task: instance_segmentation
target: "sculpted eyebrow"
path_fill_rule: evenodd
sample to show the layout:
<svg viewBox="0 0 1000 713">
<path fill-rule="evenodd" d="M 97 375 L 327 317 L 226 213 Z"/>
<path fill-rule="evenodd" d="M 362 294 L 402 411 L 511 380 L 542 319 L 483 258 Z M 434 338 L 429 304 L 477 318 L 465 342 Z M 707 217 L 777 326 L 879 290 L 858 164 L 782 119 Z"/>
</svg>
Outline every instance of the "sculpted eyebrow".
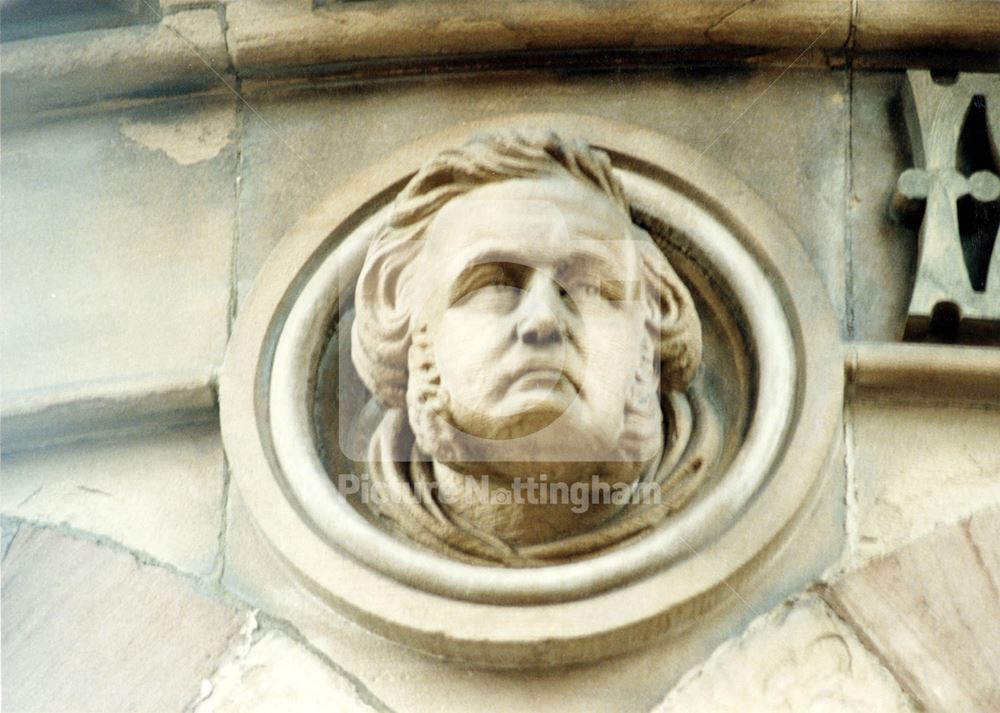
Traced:
<svg viewBox="0 0 1000 713">
<path fill-rule="evenodd" d="M 462 271 L 451 286 L 448 299 L 449 304 L 453 304 L 468 294 L 487 285 L 496 283 L 507 284 L 515 284 L 520 272 L 529 268 L 512 263 L 497 261 L 488 262 L 484 261 L 471 265 Z"/>
<path fill-rule="evenodd" d="M 576 274 L 585 273 L 598 277 L 603 281 L 620 281 L 626 276 L 621 273 L 621 269 L 616 267 L 610 260 L 599 254 L 587 251 L 572 254 L 559 268 L 556 277 L 563 279 Z"/>
</svg>

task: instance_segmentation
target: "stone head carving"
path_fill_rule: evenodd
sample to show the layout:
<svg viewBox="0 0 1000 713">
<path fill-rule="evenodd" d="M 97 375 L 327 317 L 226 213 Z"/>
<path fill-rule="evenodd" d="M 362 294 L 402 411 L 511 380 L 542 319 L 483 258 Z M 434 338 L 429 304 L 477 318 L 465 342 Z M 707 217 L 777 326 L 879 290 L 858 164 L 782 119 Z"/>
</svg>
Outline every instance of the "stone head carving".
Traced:
<svg viewBox="0 0 1000 713">
<path fill-rule="evenodd" d="M 579 141 L 566 141 L 551 133 L 511 132 L 480 137 L 430 160 L 397 196 L 385 225 L 372 244 L 358 280 L 351 352 L 360 377 L 388 412 L 372 443 L 373 480 L 384 481 L 391 470 L 396 489 L 415 491 L 419 507 L 382 509 L 381 513 L 410 536 L 438 548 L 493 561 L 527 563 L 526 549 L 608 530 L 608 522 L 623 520 L 621 501 L 579 511 L 550 502 L 492 503 L 444 502 L 466 478 L 488 476 L 487 493 L 527 478 L 542 478 L 545 484 L 583 484 L 591 490 L 604 484 L 633 490 L 639 482 L 664 483 L 678 467 L 679 457 L 664 458 L 664 449 L 684 450 L 676 425 L 664 418 L 664 404 L 691 384 L 701 359 L 701 327 L 690 293 L 648 234 L 632 222 L 629 206 L 607 155 Z M 606 533 L 593 543 L 571 548 L 571 556 L 617 541 Z M 446 526 L 413 525 L 428 514 Z"/>
</svg>

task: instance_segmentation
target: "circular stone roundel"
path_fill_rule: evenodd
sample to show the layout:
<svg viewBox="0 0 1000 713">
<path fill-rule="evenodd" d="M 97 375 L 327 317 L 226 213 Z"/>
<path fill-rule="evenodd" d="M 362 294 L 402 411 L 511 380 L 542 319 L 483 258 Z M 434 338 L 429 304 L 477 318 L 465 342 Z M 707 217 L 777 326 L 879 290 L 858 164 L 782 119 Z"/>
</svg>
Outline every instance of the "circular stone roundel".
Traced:
<svg viewBox="0 0 1000 713">
<path fill-rule="evenodd" d="M 461 126 L 404 148 L 334 191 L 287 235 L 270 256 L 236 322 L 220 381 L 221 427 L 233 475 L 259 532 L 301 583 L 344 614 L 383 635 L 436 654 L 489 665 L 561 664 L 604 657 L 681 627 L 731 594 L 789 541 L 818 496 L 838 429 L 843 389 L 838 328 L 827 294 L 794 235 L 750 189 L 693 150 L 650 131 L 588 117 L 538 114 Z"/>
</svg>

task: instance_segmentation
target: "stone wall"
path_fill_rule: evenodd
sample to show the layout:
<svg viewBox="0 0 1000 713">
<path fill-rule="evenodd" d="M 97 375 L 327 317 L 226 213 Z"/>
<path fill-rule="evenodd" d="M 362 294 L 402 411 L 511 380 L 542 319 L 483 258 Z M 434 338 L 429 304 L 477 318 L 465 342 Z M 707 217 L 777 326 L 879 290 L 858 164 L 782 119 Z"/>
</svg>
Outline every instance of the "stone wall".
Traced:
<svg viewBox="0 0 1000 713">
<path fill-rule="evenodd" d="M 895 362 L 916 267 L 917 234 L 892 220 L 888 208 L 900 172 L 913 164 L 900 102 L 908 66 L 996 72 L 998 14 L 990 3 L 969 2 L 966 20 L 936 2 L 811 2 L 678 4 L 671 17 L 654 1 L 601 10 L 583 3 L 454 11 L 450 3 L 334 3 L 315 9 L 249 1 L 201 4 L 161 2 L 157 17 L 143 24 L 7 41 L 3 45 L 3 355 L 3 697 L 5 710 L 337 710 L 844 711 L 997 710 L 997 537 L 1000 497 L 1000 353 L 995 346 L 924 346 L 922 366 L 897 382 L 870 378 L 887 349 Z M 231 477 L 219 430 L 217 379 L 231 330 L 265 260 L 291 226 L 322 197 L 407 143 L 462 122 L 533 112 L 579 113 L 625 122 L 679 139 L 730 170 L 769 203 L 795 232 L 820 275 L 840 321 L 850 380 L 834 480 L 803 535 L 835 565 L 761 585 L 766 606 L 735 603 L 731 617 L 623 656 L 566 669 L 486 670 L 437 659 L 370 633 L 294 583 L 254 527 Z"/>
</svg>

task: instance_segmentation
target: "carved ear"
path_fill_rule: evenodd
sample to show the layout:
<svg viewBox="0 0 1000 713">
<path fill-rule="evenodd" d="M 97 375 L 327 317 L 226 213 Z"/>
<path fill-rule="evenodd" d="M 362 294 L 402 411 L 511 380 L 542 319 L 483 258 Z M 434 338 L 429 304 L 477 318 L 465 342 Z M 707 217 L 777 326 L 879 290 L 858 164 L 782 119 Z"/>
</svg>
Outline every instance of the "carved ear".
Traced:
<svg viewBox="0 0 1000 713">
<path fill-rule="evenodd" d="M 358 279 L 355 294 L 356 316 L 352 330 L 352 359 L 362 380 L 381 403 L 387 407 L 405 407 L 408 376 L 407 357 L 411 342 L 410 331 L 411 312 L 406 293 L 408 284 L 408 268 L 414 261 L 421 247 L 420 241 L 403 238 L 384 240 L 380 236 L 371 246 Z"/>
<path fill-rule="evenodd" d="M 648 313 L 647 326 L 654 341 L 658 341 L 661 361 L 661 387 L 666 391 L 684 391 L 694 378 L 701 361 L 702 351 L 702 335 L 701 324 L 690 293 L 660 250 L 650 240 L 641 251 L 646 288 L 646 296 Z"/>
</svg>

